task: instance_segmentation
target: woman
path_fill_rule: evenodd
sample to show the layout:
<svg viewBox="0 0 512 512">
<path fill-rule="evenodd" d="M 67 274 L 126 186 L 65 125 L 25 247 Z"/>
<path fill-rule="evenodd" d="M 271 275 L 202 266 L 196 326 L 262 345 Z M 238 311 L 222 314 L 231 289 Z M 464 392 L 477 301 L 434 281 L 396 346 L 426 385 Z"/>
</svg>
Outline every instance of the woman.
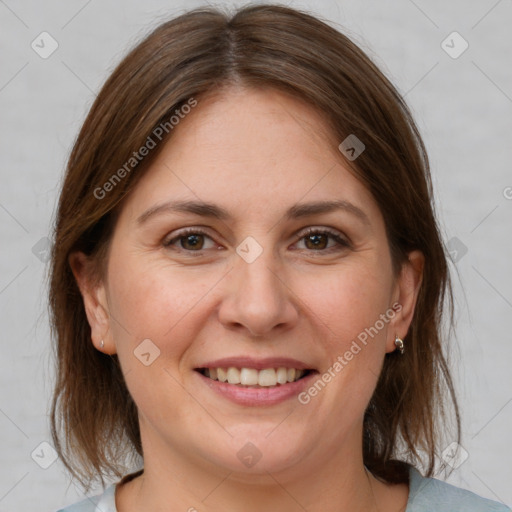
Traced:
<svg viewBox="0 0 512 512">
<path fill-rule="evenodd" d="M 64 511 L 209 510 L 270 510 L 489 511 L 509 508 L 433 479 L 435 451 L 448 445 L 438 427 L 447 414 L 446 391 L 452 403 L 458 440 L 459 419 L 451 378 L 443 355 L 440 328 L 443 301 L 450 293 L 446 259 L 432 207 L 428 162 L 420 136 L 401 97 L 383 75 L 349 39 L 312 16 L 282 6 L 247 6 L 231 17 L 211 9 L 198 9 L 159 26 L 122 61 L 99 93 L 72 151 L 57 213 L 51 272 L 50 300 L 58 366 L 52 413 L 52 438 L 65 465 L 87 488 L 96 478 L 126 476 L 100 494 Z"/>
</svg>

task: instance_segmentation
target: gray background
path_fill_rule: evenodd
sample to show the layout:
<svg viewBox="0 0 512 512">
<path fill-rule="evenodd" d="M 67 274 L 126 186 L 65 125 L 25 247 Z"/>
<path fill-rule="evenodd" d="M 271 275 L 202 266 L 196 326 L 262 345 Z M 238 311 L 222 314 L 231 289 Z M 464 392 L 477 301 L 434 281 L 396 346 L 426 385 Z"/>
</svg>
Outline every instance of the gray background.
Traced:
<svg viewBox="0 0 512 512">
<path fill-rule="evenodd" d="M 356 39 L 405 95 L 423 134 L 431 160 L 443 236 L 452 251 L 457 310 L 457 338 L 452 341 L 453 367 L 463 415 L 463 447 L 468 456 L 449 477 L 449 481 L 490 498 L 512 505 L 511 473 L 512 379 L 510 369 L 512 347 L 509 323 L 512 311 L 511 234 L 512 205 L 511 142 L 512 87 L 511 46 L 512 0 L 453 1 L 399 0 L 326 0 L 288 3 L 321 15 Z M 67 155 L 94 95 L 127 48 L 159 22 L 205 2 L 64 0 L 60 1 L 0 0 L 0 151 L 1 157 L 0 218 L 1 233 L 0 266 L 1 355 L 0 364 L 0 512 L 56 509 L 83 497 L 67 476 L 59 459 L 45 469 L 39 466 L 51 463 L 51 448 L 39 443 L 50 440 L 47 419 L 53 376 L 46 308 L 45 249 Z M 469 43 L 469 49 L 454 59 L 441 47 L 444 40 L 455 30 Z M 44 60 L 30 46 L 46 30 L 60 45 L 53 54 Z M 446 40 L 452 54 L 464 48 L 457 37 Z"/>
</svg>

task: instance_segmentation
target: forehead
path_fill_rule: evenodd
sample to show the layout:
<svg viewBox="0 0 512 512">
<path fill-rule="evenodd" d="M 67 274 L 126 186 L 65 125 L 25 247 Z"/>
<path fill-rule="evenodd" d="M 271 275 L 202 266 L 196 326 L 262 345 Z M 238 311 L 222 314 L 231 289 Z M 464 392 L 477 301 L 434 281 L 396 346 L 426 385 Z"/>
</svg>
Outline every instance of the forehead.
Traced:
<svg viewBox="0 0 512 512">
<path fill-rule="evenodd" d="M 198 105 L 174 127 L 172 135 L 128 199 L 124 210 L 133 218 L 144 208 L 170 199 L 207 201 L 221 203 L 244 214 L 262 215 L 273 210 L 279 212 L 302 200 L 348 199 L 371 206 L 372 196 L 345 166 L 337 148 L 337 143 L 324 117 L 309 104 L 274 89 L 230 89 L 218 95 L 198 99 Z"/>
</svg>

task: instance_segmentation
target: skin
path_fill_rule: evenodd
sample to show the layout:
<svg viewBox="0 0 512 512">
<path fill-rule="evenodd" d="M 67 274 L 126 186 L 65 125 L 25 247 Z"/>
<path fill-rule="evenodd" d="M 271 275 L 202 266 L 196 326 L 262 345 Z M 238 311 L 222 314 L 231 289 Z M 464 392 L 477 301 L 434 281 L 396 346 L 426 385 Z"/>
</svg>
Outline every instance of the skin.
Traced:
<svg viewBox="0 0 512 512">
<path fill-rule="evenodd" d="M 366 473 L 361 456 L 363 414 L 372 394 L 386 353 L 395 350 L 395 335 L 405 337 L 412 318 L 421 279 L 423 255 L 413 251 L 397 276 L 393 273 L 383 217 L 371 194 L 348 170 L 320 114 L 307 105 L 278 91 L 237 88 L 219 96 L 201 98 L 196 108 L 174 129 L 173 135 L 124 204 L 113 235 L 106 278 L 99 286 L 88 286 L 89 262 L 81 252 L 70 256 L 70 263 L 82 293 L 95 347 L 108 354 L 117 354 L 130 392 L 138 407 L 144 457 L 144 474 L 117 488 L 116 502 L 119 512 L 142 510 L 279 511 L 404 510 L 408 495 L 408 485 L 389 486 Z M 371 326 L 397 301 L 402 307 L 368 344 L 305 406 L 293 398 L 272 406 L 254 407 L 237 405 L 213 392 L 193 371 L 203 362 L 227 356 L 293 357 L 324 373 L 362 331 Z M 139 226 L 136 219 L 150 207 L 171 199 L 210 201 L 226 209 L 233 218 L 222 220 L 185 213 L 157 214 Z M 368 222 L 343 209 L 293 220 L 284 219 L 285 210 L 298 203 L 344 199 L 363 211 Z M 320 249 L 308 242 L 303 233 L 307 227 L 335 230 L 349 243 L 343 246 L 320 234 Z M 142 340 L 150 338 L 161 354 L 147 367 L 133 353 Z M 251 264 L 237 254 L 236 247 L 250 235 L 264 250 Z M 243 466 L 236 453 L 249 441 L 262 453 L 259 462 L 250 468 Z M 181 228 L 202 226 L 208 235 L 199 239 L 200 252 L 178 236 Z M 174 246 L 162 245 L 174 238 Z"/>
</svg>

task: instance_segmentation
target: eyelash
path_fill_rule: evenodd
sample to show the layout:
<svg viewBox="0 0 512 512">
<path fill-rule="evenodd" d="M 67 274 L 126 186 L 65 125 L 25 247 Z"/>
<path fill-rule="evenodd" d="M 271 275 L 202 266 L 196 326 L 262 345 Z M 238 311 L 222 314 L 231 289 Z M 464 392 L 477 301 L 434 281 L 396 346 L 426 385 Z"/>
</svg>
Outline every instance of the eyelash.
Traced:
<svg viewBox="0 0 512 512">
<path fill-rule="evenodd" d="M 337 251 L 351 247 L 350 243 L 338 233 L 327 228 L 320 229 L 318 228 L 308 228 L 308 231 L 302 233 L 299 239 L 301 241 L 312 235 L 327 235 L 335 241 L 338 247 L 331 247 L 326 249 L 312 250 L 305 249 L 309 252 L 329 254 L 334 251 Z M 174 243 L 191 235 L 203 235 L 211 239 L 207 232 L 199 228 L 186 228 L 176 236 L 169 240 L 163 241 L 163 246 L 166 248 L 171 248 Z M 180 248 L 177 250 L 192 254 L 197 252 L 199 257 L 205 249 L 200 249 L 196 251 Z"/>
</svg>

